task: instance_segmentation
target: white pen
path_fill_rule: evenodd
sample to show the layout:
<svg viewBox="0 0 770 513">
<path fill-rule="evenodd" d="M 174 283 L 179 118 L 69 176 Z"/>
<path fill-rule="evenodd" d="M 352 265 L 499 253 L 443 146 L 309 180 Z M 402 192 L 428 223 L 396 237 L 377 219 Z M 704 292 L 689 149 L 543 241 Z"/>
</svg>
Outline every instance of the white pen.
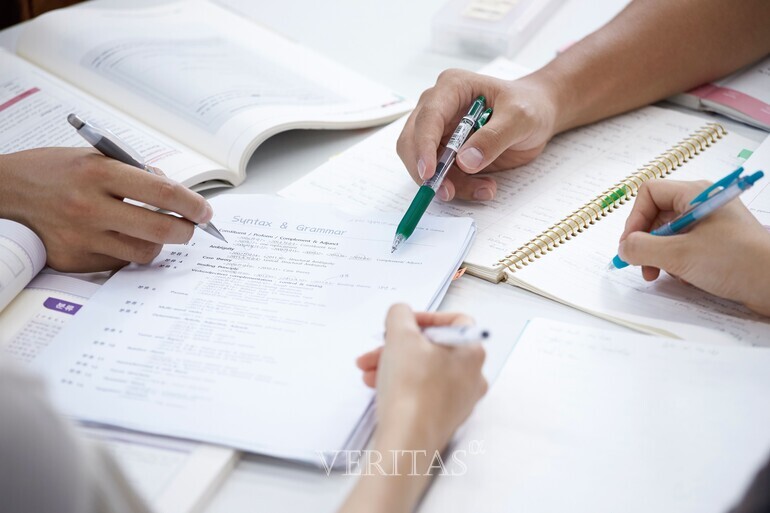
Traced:
<svg viewBox="0 0 770 513">
<path fill-rule="evenodd" d="M 444 345 L 464 345 L 482 341 L 490 337 L 490 330 L 471 325 L 463 325 L 461 326 L 437 326 L 425 328 L 423 331 L 424 336 L 434 343 Z"/>
<path fill-rule="evenodd" d="M 122 162 L 133 167 L 141 169 L 154 174 L 154 171 L 145 163 L 144 159 L 124 142 L 120 140 L 117 136 L 108 130 L 100 128 L 81 119 L 75 114 L 69 114 L 67 120 L 85 140 L 101 153 L 105 156 Z M 228 242 L 210 221 L 209 223 L 194 223 L 196 227 L 225 242 Z"/>
</svg>

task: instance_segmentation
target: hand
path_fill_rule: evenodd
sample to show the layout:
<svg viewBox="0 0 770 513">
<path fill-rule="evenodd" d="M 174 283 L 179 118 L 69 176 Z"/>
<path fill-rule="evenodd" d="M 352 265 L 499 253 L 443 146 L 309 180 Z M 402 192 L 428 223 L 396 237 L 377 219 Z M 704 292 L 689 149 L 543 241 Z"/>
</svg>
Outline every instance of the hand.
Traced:
<svg viewBox="0 0 770 513">
<path fill-rule="evenodd" d="M 194 226 L 191 222 L 206 223 L 212 218 L 212 210 L 204 198 L 167 178 L 137 169 L 84 148 L 43 148 L 0 156 L 0 218 L 12 219 L 29 227 L 43 240 L 48 256 L 48 265 L 60 271 L 79 272 L 115 269 L 129 262 L 148 263 L 159 253 L 164 243 L 184 243 L 192 237 Z M 123 202 L 124 197 L 178 213 L 187 219 L 155 212 Z"/>
<path fill-rule="evenodd" d="M 379 425 L 376 437 L 378 448 L 383 450 L 420 448 L 431 452 L 445 447 L 454 431 L 470 414 L 475 404 L 486 392 L 487 384 L 481 373 L 485 353 L 480 344 L 454 347 L 441 346 L 430 342 L 421 334 L 421 328 L 441 325 L 468 324 L 472 321 L 464 315 L 448 313 L 413 313 L 406 305 L 395 305 L 389 311 L 386 322 L 386 337 L 384 347 L 361 356 L 356 363 L 364 372 L 364 380 L 368 385 L 377 387 L 377 409 Z"/>
<path fill-rule="evenodd" d="M 739 302 L 760 313 L 770 316 L 770 278 L 765 265 L 770 259 L 770 235 L 738 199 L 733 201 L 693 227 L 690 232 L 668 237 L 653 236 L 647 232 L 673 219 L 689 209 L 691 200 L 709 186 L 709 182 L 684 182 L 656 180 L 642 184 L 620 240 L 619 256 L 629 263 L 642 266 L 643 277 L 649 282 L 659 277 L 660 269 L 712 294 Z"/>
<path fill-rule="evenodd" d="M 446 70 L 439 76 L 436 85 L 423 93 L 415 109 L 408 119 L 398 141 L 397 151 L 413 179 L 419 184 L 434 174 L 440 144 L 444 145 L 472 103 L 481 94 L 494 110 L 490 121 L 467 140 L 458 153 L 455 166 L 449 172 L 437 194 L 440 199 L 448 201 L 455 197 L 463 199 L 487 201 L 493 199 L 496 193 L 496 182 L 492 176 L 475 176 L 479 172 L 511 169 L 533 160 L 543 149 L 554 133 L 557 113 L 555 94 L 551 92 L 552 81 L 538 79 L 535 74 L 512 82 L 461 70 Z"/>
</svg>

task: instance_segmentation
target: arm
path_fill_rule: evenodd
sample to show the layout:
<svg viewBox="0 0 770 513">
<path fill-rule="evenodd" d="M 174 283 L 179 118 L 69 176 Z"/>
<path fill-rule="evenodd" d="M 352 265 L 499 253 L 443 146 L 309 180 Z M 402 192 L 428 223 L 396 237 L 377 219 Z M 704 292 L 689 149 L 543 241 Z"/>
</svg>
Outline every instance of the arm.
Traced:
<svg viewBox="0 0 770 513">
<path fill-rule="evenodd" d="M 429 470 L 435 454 L 445 448 L 455 430 L 469 415 L 478 399 L 486 392 L 487 384 L 481 374 L 484 352 L 480 345 L 460 347 L 443 347 L 430 343 L 421 335 L 420 326 L 469 323 L 469 319 L 461 315 L 444 313 L 432 314 L 422 313 L 415 316 L 405 305 L 395 305 L 388 314 L 385 347 L 360 357 L 358 363 L 364 372 L 364 381 L 371 386 L 376 384 L 378 424 L 373 446 L 374 453 L 381 456 L 380 471 L 363 474 L 339 513 L 370 512 L 406 513 L 412 511 L 428 485 L 431 477 Z M 392 466 L 395 453 L 397 469 Z"/>
<path fill-rule="evenodd" d="M 647 232 L 673 219 L 689 209 L 689 202 L 708 186 L 708 182 L 684 182 L 656 180 L 642 184 L 620 240 L 619 256 L 633 265 L 641 265 L 644 278 L 649 281 L 656 280 L 662 269 L 684 281 L 715 295 L 742 303 L 756 312 L 770 316 L 770 276 L 767 272 L 766 263 L 770 258 L 770 234 L 738 199 L 732 201 L 685 233 L 667 237 L 653 236 Z"/>
<path fill-rule="evenodd" d="M 203 197 L 159 174 L 148 173 L 82 148 L 44 148 L 0 155 L 0 218 L 10 219 L 28 226 L 41 238 L 46 248 L 48 265 L 60 271 L 81 272 L 114 269 L 129 262 L 148 263 L 159 253 L 164 243 L 184 243 L 192 237 L 194 226 L 189 220 L 201 223 L 211 220 L 212 210 Z M 123 202 L 124 197 L 179 213 L 184 219 L 151 211 Z"/>
<path fill-rule="evenodd" d="M 396 149 L 412 177 L 418 182 L 433 175 L 438 147 L 455 127 L 463 112 L 477 95 L 484 95 L 495 111 L 490 122 L 468 139 L 457 156 L 457 169 L 451 171 L 438 195 L 443 201 L 456 197 L 477 200 L 492 200 L 496 193 L 496 184 L 492 176 L 476 176 L 479 172 L 509 169 L 533 160 L 554 134 L 644 105 L 725 75 L 756 60 L 770 52 L 770 3 L 764 0 L 729 1 L 725 0 L 636 0 L 607 25 L 574 45 L 543 68 L 519 80 L 507 81 L 459 70 L 448 70 L 440 75 L 435 86 L 425 92 L 407 121 Z"/>
</svg>

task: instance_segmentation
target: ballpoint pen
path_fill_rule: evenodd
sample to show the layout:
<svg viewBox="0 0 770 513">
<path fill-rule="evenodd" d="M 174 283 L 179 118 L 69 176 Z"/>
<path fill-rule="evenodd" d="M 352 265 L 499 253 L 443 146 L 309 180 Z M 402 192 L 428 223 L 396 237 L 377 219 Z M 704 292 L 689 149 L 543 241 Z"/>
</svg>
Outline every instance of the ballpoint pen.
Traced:
<svg viewBox="0 0 770 513">
<path fill-rule="evenodd" d="M 482 341 L 490 337 L 490 330 L 474 326 L 466 325 L 460 326 L 436 326 L 428 327 L 423 330 L 423 335 L 434 343 L 444 345 L 463 345 Z"/>
<path fill-rule="evenodd" d="M 424 181 L 399 224 L 392 245 L 392 253 L 396 251 L 399 245 L 411 236 L 423 215 L 430 204 L 447 173 L 454 163 L 458 150 L 465 142 L 473 130 L 480 128 L 487 122 L 492 113 L 492 108 L 484 110 L 485 104 L 485 96 L 479 96 L 473 103 L 468 112 L 461 120 L 447 144 L 438 161 L 435 173 L 432 177 Z"/>
<path fill-rule="evenodd" d="M 69 114 L 67 120 L 86 141 L 105 156 L 122 162 L 136 168 L 141 169 L 154 174 L 151 168 L 147 166 L 143 158 L 113 133 L 108 130 L 98 127 L 81 119 L 75 114 Z M 209 223 L 194 223 L 196 227 L 225 242 L 228 242 L 210 221 Z"/>
<path fill-rule="evenodd" d="M 734 199 L 753 186 L 753 184 L 764 176 L 763 171 L 758 171 L 748 176 L 740 177 L 743 172 L 742 166 L 705 190 L 691 201 L 692 208 L 673 220 L 657 228 L 649 233 L 659 236 L 669 236 L 681 233 Z M 616 255 L 607 267 L 611 270 L 626 268 L 629 264 Z"/>
</svg>

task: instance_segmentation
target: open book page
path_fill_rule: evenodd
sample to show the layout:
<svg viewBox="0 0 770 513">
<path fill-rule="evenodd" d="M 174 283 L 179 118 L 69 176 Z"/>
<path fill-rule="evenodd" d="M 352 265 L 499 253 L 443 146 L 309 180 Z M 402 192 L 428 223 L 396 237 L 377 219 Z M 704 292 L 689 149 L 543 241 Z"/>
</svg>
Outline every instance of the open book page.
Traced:
<svg viewBox="0 0 770 513">
<path fill-rule="evenodd" d="M 617 333 L 538 319 L 531 321 L 508 358 L 508 362 L 448 451 L 445 475 L 438 475 L 421 506 L 421 512 L 465 511 L 550 513 L 559 511 L 647 513 L 654 512 L 723 513 L 736 504 L 756 472 L 770 456 L 770 409 L 766 407 L 770 375 L 770 351 L 763 349 L 713 346 L 627 333 Z"/>
<path fill-rule="evenodd" d="M 150 266 L 126 266 L 103 286 L 32 365 L 48 378 L 56 404 L 65 412 L 80 419 L 171 436 L 194 439 L 272 455 L 320 463 L 318 452 L 345 449 L 373 398 L 353 362 L 357 356 L 381 343 L 385 313 L 391 304 L 404 301 L 421 310 L 438 304 L 474 236 L 470 219 L 430 218 L 414 236 L 415 244 L 396 255 L 389 254 L 398 215 L 361 218 L 325 207 L 265 196 L 222 195 L 214 199 L 215 223 L 231 244 L 221 244 L 206 233 L 197 233 L 187 245 L 168 245 Z"/>
<path fill-rule="evenodd" d="M 608 272 L 607 267 L 610 260 L 617 252 L 618 242 L 632 203 L 627 203 L 576 237 L 522 269 L 514 271 L 509 277 L 511 282 L 580 308 L 639 323 L 639 316 L 649 318 L 645 324 L 655 327 L 657 319 L 694 325 L 718 331 L 746 344 L 759 345 L 770 345 L 770 324 L 767 319 L 736 303 L 715 297 L 664 273 L 655 282 L 645 282 L 638 267 Z M 758 144 L 732 132 L 672 173 L 669 179 L 680 180 L 718 180 L 740 165 L 737 155 L 744 149 L 754 149 Z M 682 337 L 685 333 L 674 331 L 674 335 Z M 668 324 L 664 329 L 670 331 L 675 328 Z"/>
<path fill-rule="evenodd" d="M 195 0 L 142 9 L 121 10 L 97 8 L 66 9 L 44 15 L 31 22 L 20 37 L 17 50 L 20 55 L 165 133 L 200 151 L 224 166 L 240 174 L 238 182 L 245 178 L 245 165 L 257 145 L 274 133 L 293 128 L 317 128 L 366 126 L 393 119 L 408 109 L 407 103 L 400 97 L 333 62 L 219 6 L 203 1 Z"/>
<path fill-rule="evenodd" d="M 435 200 L 427 212 L 437 215 L 474 217 L 478 228 L 477 239 L 466 261 L 475 274 L 479 271 L 473 267 L 492 268 L 500 259 L 591 199 L 705 124 L 701 118 L 655 107 L 647 107 L 639 110 L 557 136 L 546 147 L 544 153 L 531 163 L 512 170 L 493 174 L 498 184 L 498 194 L 494 201 L 484 203 L 457 201 L 446 203 Z M 281 195 L 298 199 L 327 201 L 336 205 L 390 211 L 405 212 L 417 189 L 395 151 L 395 144 L 402 124 L 396 122 L 339 156 L 331 160 L 301 180 L 281 191 Z M 494 269 L 492 277 L 500 271 Z"/>
<path fill-rule="evenodd" d="M 10 220 L 0 219 L 0 312 L 4 309 L 44 267 L 46 260 L 46 254 L 44 245 L 34 232 L 23 225 Z"/>
<path fill-rule="evenodd" d="M 0 49 L 0 154 L 44 147 L 90 147 L 66 120 L 68 114 L 76 113 L 85 119 L 112 131 L 134 148 L 152 165 L 158 167 L 175 180 L 189 186 L 211 179 L 227 179 L 222 166 L 184 146 L 160 134 L 154 130 L 83 93 L 53 76 L 10 53 Z"/>
</svg>

